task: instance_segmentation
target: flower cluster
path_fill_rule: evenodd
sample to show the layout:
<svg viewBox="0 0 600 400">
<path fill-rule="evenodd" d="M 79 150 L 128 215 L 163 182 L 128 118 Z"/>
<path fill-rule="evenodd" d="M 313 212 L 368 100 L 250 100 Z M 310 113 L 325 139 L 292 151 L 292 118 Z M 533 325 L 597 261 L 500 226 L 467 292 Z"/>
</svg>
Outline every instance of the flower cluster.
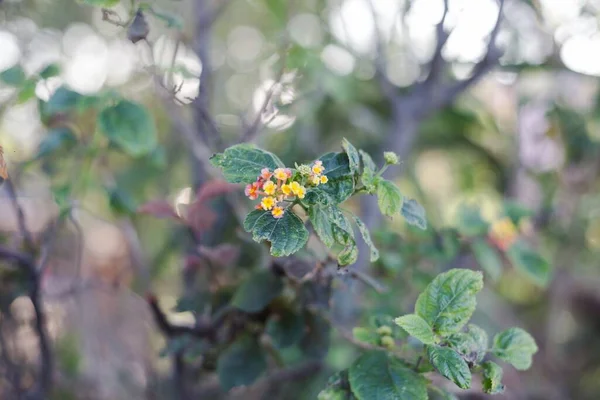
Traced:
<svg viewBox="0 0 600 400">
<path fill-rule="evenodd" d="M 252 200 L 256 200 L 260 196 L 264 196 L 256 207 L 260 210 L 270 211 L 274 218 L 283 218 L 285 211 L 282 203 L 286 201 L 293 201 L 293 198 L 302 199 L 306 196 L 306 188 L 303 183 L 309 183 L 316 186 L 317 185 L 327 183 L 328 179 L 324 174 L 324 168 L 321 161 L 316 161 L 311 167 L 307 166 L 299 166 L 308 168 L 298 169 L 299 175 L 296 174 L 298 181 L 293 178 L 292 170 L 288 168 L 278 168 L 271 172 L 268 168 L 263 168 L 256 181 L 246 186 L 245 191 L 245 195 Z"/>
<path fill-rule="evenodd" d="M 492 242 L 499 248 L 505 251 L 517 240 L 519 232 L 517 228 L 514 224 L 511 219 L 507 218 L 503 218 L 496 221 L 491 225 L 489 233 L 489 237 Z"/>
</svg>

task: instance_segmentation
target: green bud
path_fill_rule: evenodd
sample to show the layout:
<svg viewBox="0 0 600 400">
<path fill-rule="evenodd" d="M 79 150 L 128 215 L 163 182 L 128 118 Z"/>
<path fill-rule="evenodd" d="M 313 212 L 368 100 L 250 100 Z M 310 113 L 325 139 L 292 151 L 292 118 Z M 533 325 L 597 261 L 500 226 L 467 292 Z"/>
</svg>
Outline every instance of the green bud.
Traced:
<svg viewBox="0 0 600 400">
<path fill-rule="evenodd" d="M 397 164 L 399 163 L 399 159 L 397 154 L 393 152 L 384 152 L 384 159 L 386 163 L 386 164 L 393 165 Z"/>
<path fill-rule="evenodd" d="M 391 327 L 385 325 L 378 328 L 377 328 L 376 332 L 380 335 L 384 336 L 388 336 L 392 334 L 392 330 Z"/>
<path fill-rule="evenodd" d="M 300 174 L 304 176 L 307 176 L 311 174 L 311 170 L 310 166 L 304 164 L 297 166 L 297 169 Z"/>
<path fill-rule="evenodd" d="M 382 346 L 389 349 L 394 347 L 395 346 L 395 342 L 393 338 L 390 336 L 382 336 L 380 340 Z"/>
</svg>

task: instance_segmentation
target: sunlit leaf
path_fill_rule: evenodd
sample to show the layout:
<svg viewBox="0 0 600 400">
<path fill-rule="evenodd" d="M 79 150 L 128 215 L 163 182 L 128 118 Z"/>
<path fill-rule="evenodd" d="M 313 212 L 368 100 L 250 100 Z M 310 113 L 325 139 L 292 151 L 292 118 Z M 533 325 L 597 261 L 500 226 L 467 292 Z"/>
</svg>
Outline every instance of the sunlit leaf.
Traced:
<svg viewBox="0 0 600 400">
<path fill-rule="evenodd" d="M 399 189 L 393 182 L 383 179 L 377 183 L 377 191 L 378 203 L 380 211 L 385 215 L 391 217 L 400 212 L 402 205 L 402 197 L 401 193 Z"/>
<path fill-rule="evenodd" d="M 488 361 L 482 364 L 483 374 L 483 379 L 482 383 L 484 392 L 490 394 L 496 394 L 504 392 L 504 386 L 502 383 L 503 370 L 499 365 L 491 361 Z"/>
<path fill-rule="evenodd" d="M 291 255 L 301 249 L 305 245 L 308 240 L 308 232 L 301 219 L 288 209 L 282 218 L 274 218 L 270 211 L 255 210 L 248 214 L 244 222 L 244 229 L 252 234 L 255 241 L 260 242 L 267 239 L 271 244 L 271 255 L 279 257 Z"/>
<path fill-rule="evenodd" d="M 135 157 L 145 155 L 150 153 L 156 148 L 157 142 L 157 134 L 153 118 L 147 110 L 142 106 L 136 103 L 126 100 L 121 100 L 116 105 L 107 107 L 102 110 L 98 116 L 98 125 L 102 133 L 126 152 L 130 155 Z"/>
<path fill-rule="evenodd" d="M 511 364 L 518 370 L 526 370 L 532 365 L 532 356 L 539 350 L 532 336 L 524 330 L 520 328 L 511 328 L 498 334 L 494 337 L 492 353 L 499 358 Z"/>
<path fill-rule="evenodd" d="M 408 314 L 395 319 L 395 323 L 401 327 L 412 336 L 419 340 L 425 344 L 432 344 L 436 343 L 436 339 L 432 329 L 426 321 L 418 315 L 414 314 Z"/>
<path fill-rule="evenodd" d="M 476 307 L 476 300 L 475 296 L 483 287 L 483 278 L 481 273 L 465 269 L 453 269 L 437 276 L 419 296 L 415 306 L 415 312 L 425 320 L 432 327 L 434 332 L 443 336 L 460 330 L 470 319 Z"/>
</svg>

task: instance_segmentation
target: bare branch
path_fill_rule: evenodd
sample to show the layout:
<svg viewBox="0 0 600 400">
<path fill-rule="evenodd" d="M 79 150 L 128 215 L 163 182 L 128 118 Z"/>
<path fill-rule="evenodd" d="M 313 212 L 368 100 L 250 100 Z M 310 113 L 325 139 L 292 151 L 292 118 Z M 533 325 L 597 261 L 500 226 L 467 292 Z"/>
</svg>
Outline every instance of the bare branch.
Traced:
<svg viewBox="0 0 600 400">
<path fill-rule="evenodd" d="M 449 36 L 449 33 L 445 31 L 444 26 L 448 12 L 448 0 L 444 0 L 444 9 L 442 18 L 436 27 L 436 47 L 434 51 L 434 54 L 430 63 L 428 76 L 422 85 L 429 88 L 440 80 L 442 77 L 443 71 L 446 66 L 442 54 L 442 50 L 446 43 Z"/>
<path fill-rule="evenodd" d="M 24 213 L 18 201 L 16 192 L 11 178 L 5 180 L 5 184 L 8 196 L 16 214 L 19 232 L 21 236 L 25 242 L 25 246 L 28 251 L 33 250 L 33 240 L 30 233 L 27 228 Z"/>
</svg>

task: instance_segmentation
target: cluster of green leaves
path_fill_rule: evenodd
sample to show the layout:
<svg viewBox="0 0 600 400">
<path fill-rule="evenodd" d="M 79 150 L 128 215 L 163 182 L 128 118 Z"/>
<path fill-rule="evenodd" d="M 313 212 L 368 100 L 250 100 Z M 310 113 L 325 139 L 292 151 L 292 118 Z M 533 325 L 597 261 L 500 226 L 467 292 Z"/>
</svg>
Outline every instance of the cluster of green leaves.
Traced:
<svg viewBox="0 0 600 400">
<path fill-rule="evenodd" d="M 35 91 L 39 81 L 54 77 L 60 74 L 60 69 L 58 65 L 54 64 L 49 64 L 38 73 L 28 76 L 22 66 L 18 64 L 0 73 L 0 82 L 16 89 L 16 95 L 15 100 L 17 104 L 25 103 L 27 101 L 35 97 Z"/>
<path fill-rule="evenodd" d="M 244 223 L 244 228 L 253 235 L 254 240 L 258 242 L 265 240 L 271 242 L 271 254 L 275 256 L 288 256 L 302 249 L 308 240 L 309 235 L 299 211 L 307 216 L 320 239 L 330 249 L 337 250 L 337 258 L 340 266 L 355 263 L 358 253 L 352 220 L 370 249 L 370 260 L 377 261 L 379 254 L 364 223 L 356 216 L 339 206 L 353 195 L 366 193 L 377 196 L 380 210 L 386 216 L 402 215 L 409 224 L 426 229 L 425 210 L 413 199 L 404 198 L 394 183 L 380 176 L 390 163 L 379 169 L 368 154 L 358 150 L 344 138 L 342 145 L 343 151 L 327 153 L 318 158 L 322 163 L 328 183 L 317 186 L 309 187 L 304 198 L 295 200 L 286 211 L 283 218 L 273 219 L 269 211 L 255 210 L 249 213 Z M 254 183 L 263 168 L 275 169 L 284 167 L 283 163 L 276 155 L 248 144 L 239 144 L 231 147 L 211 158 L 212 164 L 222 170 L 226 180 L 232 183 Z M 300 172 L 292 169 L 293 177 Z"/>
<path fill-rule="evenodd" d="M 523 273 L 526 277 L 539 286 L 545 286 L 549 281 L 551 274 L 550 264 L 532 247 L 522 240 L 516 240 L 506 249 L 499 248 L 489 241 L 489 235 L 491 226 L 490 222 L 484 220 L 478 208 L 470 205 L 464 205 L 459 210 L 457 230 L 465 241 L 469 243 L 471 251 L 481 267 L 492 280 L 496 280 L 501 276 L 504 256 L 515 269 Z M 516 227 L 522 226 L 532 216 L 531 211 L 514 202 L 506 201 L 504 205 L 500 218 L 506 218 Z"/>
<path fill-rule="evenodd" d="M 485 358 L 488 353 L 512 365 L 519 370 L 526 370 L 532 365 L 532 355 L 538 351 L 535 341 L 527 332 L 519 328 L 511 328 L 497 334 L 494 338 L 490 347 L 487 333 L 480 327 L 468 323 L 476 307 L 476 295 L 483 287 L 482 273 L 464 269 L 453 269 L 437 276 L 418 297 L 414 313 L 396 318 L 394 322 L 403 332 L 419 340 L 418 353 L 426 353 L 426 362 L 417 361 L 416 366 L 411 366 L 406 362 L 407 356 L 396 351 L 395 340 L 404 338 L 402 334 L 389 327 L 384 331 L 380 326 L 375 332 L 359 327 L 353 331 L 356 338 L 369 344 L 383 346 L 381 350 L 370 351 L 358 358 L 349 369 L 334 376 L 328 385 L 321 393 L 319 399 L 371 399 L 376 392 L 378 399 L 428 399 L 428 391 L 440 391 L 419 374 L 434 371 L 455 383 L 459 388 L 466 389 L 471 387 L 473 372 L 481 373 L 483 391 L 490 394 L 501 393 L 504 389 L 502 382 L 502 368 L 494 362 Z M 393 341 L 382 340 L 376 333 L 392 337 Z"/>
</svg>

